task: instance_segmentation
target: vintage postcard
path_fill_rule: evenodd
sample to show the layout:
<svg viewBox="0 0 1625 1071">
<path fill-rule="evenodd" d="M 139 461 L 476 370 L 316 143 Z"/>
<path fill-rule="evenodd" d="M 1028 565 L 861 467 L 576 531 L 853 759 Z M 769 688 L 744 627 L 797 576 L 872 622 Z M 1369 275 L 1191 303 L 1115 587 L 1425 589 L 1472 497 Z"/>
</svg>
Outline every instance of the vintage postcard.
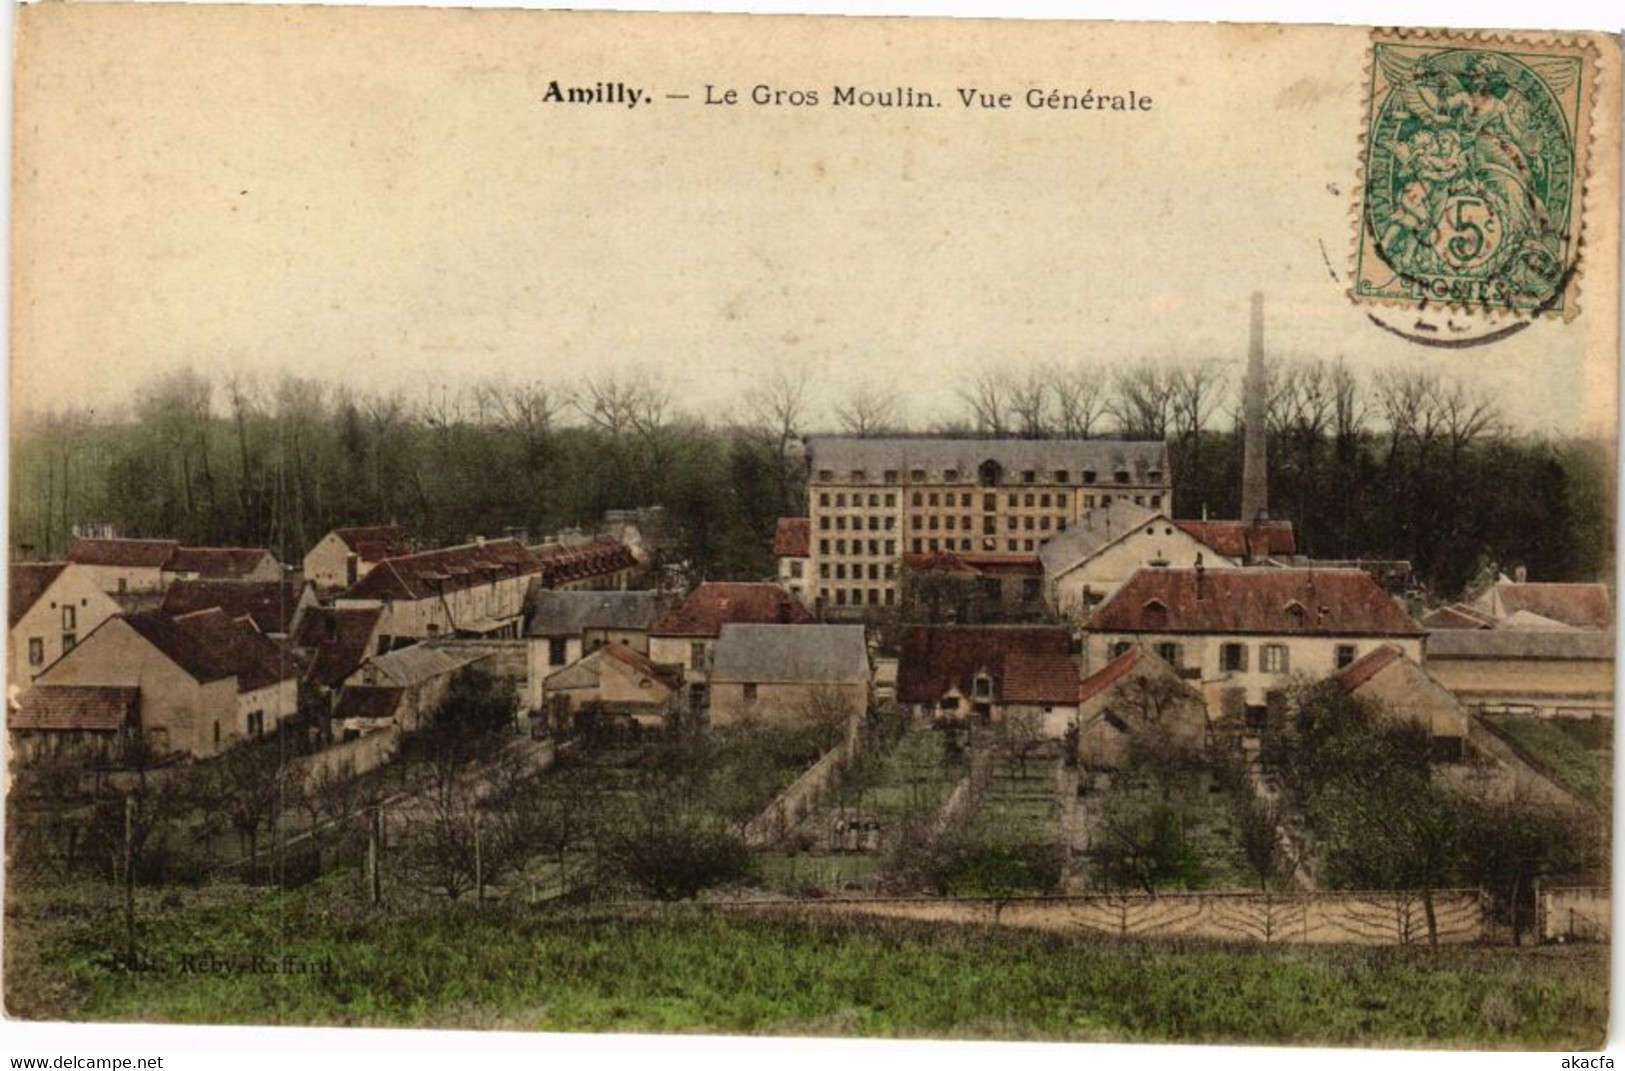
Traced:
<svg viewBox="0 0 1625 1071">
<path fill-rule="evenodd" d="M 1472 1049 L 1600 1050 L 1608 1032 L 1620 277 L 1620 39 L 1574 31 L 75 3 L 29 5 L 16 14 L 3 1001 L 12 1020 Z"/>
</svg>

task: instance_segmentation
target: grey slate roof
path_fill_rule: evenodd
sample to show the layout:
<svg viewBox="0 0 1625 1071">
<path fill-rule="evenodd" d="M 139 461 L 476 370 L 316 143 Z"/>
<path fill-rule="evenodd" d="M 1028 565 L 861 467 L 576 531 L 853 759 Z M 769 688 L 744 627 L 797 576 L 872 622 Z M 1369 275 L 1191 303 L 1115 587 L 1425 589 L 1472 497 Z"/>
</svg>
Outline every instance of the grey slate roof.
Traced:
<svg viewBox="0 0 1625 1071">
<path fill-rule="evenodd" d="M 1613 659 L 1615 644 L 1613 632 L 1600 630 L 1436 629 L 1428 634 L 1425 649 L 1426 659 L 1510 659 L 1595 661 Z"/>
<path fill-rule="evenodd" d="M 1047 575 L 1054 576 L 1092 557 L 1101 550 L 1160 513 L 1118 498 L 1109 506 L 1088 510 L 1072 525 L 1045 542 L 1039 549 L 1038 555 Z"/>
<path fill-rule="evenodd" d="M 794 624 L 729 624 L 723 626 L 717 642 L 710 677 L 712 681 L 771 683 L 842 684 L 866 683 L 870 672 L 864 626 L 860 625 Z"/>
<path fill-rule="evenodd" d="M 378 671 L 379 683 L 403 687 L 411 687 L 452 672 L 485 658 L 488 654 L 438 647 L 419 643 L 372 657 L 363 663 L 363 670 L 369 665 Z"/>
<path fill-rule="evenodd" d="M 1047 482 L 1056 471 L 1066 470 L 1072 483 L 1083 484 L 1081 473 L 1095 472 L 1097 484 L 1110 488 L 1116 471 L 1128 471 L 1134 484 L 1169 484 L 1170 476 L 1166 445 L 1160 442 L 1131 442 L 1104 440 L 1009 440 L 817 436 L 807 439 L 807 453 L 812 471 L 830 470 L 838 481 L 847 479 L 853 471 L 862 470 L 869 481 L 878 482 L 886 470 L 896 470 L 904 480 L 913 469 L 925 470 L 928 480 L 941 481 L 946 470 L 957 471 L 959 481 L 974 485 L 980 464 L 991 459 L 1003 467 L 1006 485 L 1017 481 L 1021 472 L 1034 469 Z"/>
<path fill-rule="evenodd" d="M 541 638 L 579 635 L 589 629 L 647 631 L 659 617 L 662 609 L 658 593 L 653 591 L 579 591 L 546 589 L 537 584 L 532 587 L 527 600 L 527 617 L 526 636 Z"/>
</svg>

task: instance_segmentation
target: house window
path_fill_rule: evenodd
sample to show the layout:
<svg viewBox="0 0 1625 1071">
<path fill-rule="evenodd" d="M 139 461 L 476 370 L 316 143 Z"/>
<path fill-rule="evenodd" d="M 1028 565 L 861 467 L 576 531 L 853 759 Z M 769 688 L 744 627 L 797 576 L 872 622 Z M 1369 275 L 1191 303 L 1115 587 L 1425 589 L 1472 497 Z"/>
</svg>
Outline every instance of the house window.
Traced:
<svg viewBox="0 0 1625 1071">
<path fill-rule="evenodd" d="M 563 638 L 551 638 L 548 642 L 548 665 L 557 666 L 565 663 L 567 656 L 567 641 Z"/>
<path fill-rule="evenodd" d="M 213 745 L 217 748 L 219 747 L 221 740 L 220 722 L 216 719 L 213 723 Z"/>
<path fill-rule="evenodd" d="M 1163 496 L 1158 494 L 1151 496 L 1151 506 L 1154 508 L 1161 508 Z"/>
<path fill-rule="evenodd" d="M 803 575 L 804 562 L 798 560 L 792 560 L 790 563 L 790 571 L 792 579 L 800 579 Z"/>
<path fill-rule="evenodd" d="M 755 702 L 758 697 L 758 685 L 753 682 L 748 682 L 743 684 L 742 688 L 744 701 L 749 702 Z"/>
<path fill-rule="evenodd" d="M 62 648 L 64 655 L 73 648 L 77 643 L 76 633 L 64 633 L 62 636 Z"/>
<path fill-rule="evenodd" d="M 957 697 L 946 697 L 941 700 L 940 706 L 943 711 L 948 712 L 956 712 L 959 706 L 959 701 Z"/>
<path fill-rule="evenodd" d="M 702 641 L 691 642 L 690 649 L 690 665 L 697 668 L 703 667 L 706 657 L 706 644 Z"/>
<path fill-rule="evenodd" d="M 38 666 L 44 663 L 44 642 L 42 637 L 30 637 L 28 643 L 28 657 L 30 666 Z"/>
<path fill-rule="evenodd" d="M 248 714 L 247 721 L 248 734 L 255 738 L 263 737 L 265 731 L 264 716 L 263 711 L 253 711 Z"/>
<path fill-rule="evenodd" d="M 62 608 L 62 629 L 66 632 L 71 632 L 76 630 L 76 608 L 72 605 L 64 605 Z"/>
<path fill-rule="evenodd" d="M 1226 643 L 1220 647 L 1220 670 L 1226 672 L 1245 672 L 1247 668 L 1247 647 L 1240 643 Z"/>
<path fill-rule="evenodd" d="M 1264 672 L 1282 674 L 1289 672 L 1289 657 L 1287 647 L 1283 644 L 1266 644 L 1262 647 L 1261 658 L 1261 667 Z"/>
<path fill-rule="evenodd" d="M 1132 647 L 1132 643 L 1125 641 L 1119 641 L 1112 644 L 1110 648 L 1110 658 L 1115 659 L 1121 657 L 1129 652 Z"/>
<path fill-rule="evenodd" d="M 128 583 L 127 578 L 119 577 L 116 582 L 117 587 L 116 588 L 118 594 L 123 594 L 127 593 L 128 587 Z"/>
<path fill-rule="evenodd" d="M 1340 669 L 1352 664 L 1356 660 L 1357 650 L 1354 645 L 1337 645 L 1336 650 L 1336 666 Z"/>
<path fill-rule="evenodd" d="M 1176 669 L 1181 666 L 1181 646 L 1176 643 L 1159 643 L 1156 649 L 1158 657 Z"/>
</svg>

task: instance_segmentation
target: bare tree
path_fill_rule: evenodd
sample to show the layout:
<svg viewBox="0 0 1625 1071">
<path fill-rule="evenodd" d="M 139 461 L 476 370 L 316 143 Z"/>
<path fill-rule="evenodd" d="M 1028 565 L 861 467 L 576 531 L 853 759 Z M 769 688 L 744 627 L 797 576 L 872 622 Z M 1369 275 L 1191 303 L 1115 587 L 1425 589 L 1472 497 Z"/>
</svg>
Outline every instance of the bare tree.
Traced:
<svg viewBox="0 0 1625 1071">
<path fill-rule="evenodd" d="M 900 417 L 900 406 L 896 394 L 876 387 L 868 381 L 861 381 L 851 386 L 833 407 L 836 418 L 843 431 L 850 435 L 862 438 L 876 437 L 897 431 L 903 423 Z"/>
<path fill-rule="evenodd" d="M 1007 385 L 1008 406 L 1016 434 L 1024 439 L 1042 439 L 1050 435 L 1052 386 L 1048 376 L 1040 368 L 1032 368 L 1019 378 L 1010 378 Z"/>
<path fill-rule="evenodd" d="M 1113 376 L 1113 396 L 1106 409 L 1117 421 L 1122 435 L 1135 439 L 1166 440 L 1172 417 L 1174 393 L 1171 376 L 1168 370 L 1147 360 L 1141 361 L 1119 371 Z"/>
<path fill-rule="evenodd" d="M 1057 430 L 1060 437 L 1070 439 L 1083 439 L 1091 436 L 1106 407 L 1105 378 L 1099 370 L 1075 361 L 1049 363 L 1044 369 L 1044 374 L 1048 377 L 1053 395 Z"/>
<path fill-rule="evenodd" d="M 1011 425 L 1011 410 L 1010 387 L 1007 377 L 1003 373 L 995 371 L 985 371 L 978 374 L 968 387 L 961 388 L 958 393 L 968 409 L 972 422 L 979 433 L 996 438 L 1004 437 L 1009 433 Z"/>
<path fill-rule="evenodd" d="M 752 431 L 768 445 L 776 458 L 781 510 L 794 510 L 797 504 L 797 476 L 790 452 L 791 444 L 802 435 L 808 411 L 811 377 L 806 368 L 790 369 L 779 365 L 747 389 L 744 400 L 752 422 Z"/>
</svg>

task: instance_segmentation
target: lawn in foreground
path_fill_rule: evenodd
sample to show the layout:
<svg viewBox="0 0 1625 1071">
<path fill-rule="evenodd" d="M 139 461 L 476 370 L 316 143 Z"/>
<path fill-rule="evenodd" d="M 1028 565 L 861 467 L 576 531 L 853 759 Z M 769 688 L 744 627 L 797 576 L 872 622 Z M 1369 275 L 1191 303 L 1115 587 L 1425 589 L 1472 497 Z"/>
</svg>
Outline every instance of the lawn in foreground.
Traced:
<svg viewBox="0 0 1625 1071">
<path fill-rule="evenodd" d="M 122 947 L 118 925 L 98 920 L 36 947 L 42 958 L 22 972 L 8 970 L 7 1004 L 12 1015 L 175 1022 L 405 1025 L 529 1029 L 1381 1045 L 1591 1048 L 1601 1043 L 1607 1015 L 1605 947 L 1412 949 L 1280 948 L 1086 940 L 1007 930 L 875 920 L 730 917 L 690 906 L 642 912 L 580 908 L 557 913 L 444 905 L 388 917 L 349 905 L 318 887 L 298 893 L 207 897 L 145 917 L 141 939 L 143 973 L 120 969 L 113 953 Z M 310 969 L 311 973 L 187 973 L 183 964 L 244 962 L 257 955 Z M 31 1003 L 43 979 L 56 1002 L 48 1009 Z"/>
</svg>

